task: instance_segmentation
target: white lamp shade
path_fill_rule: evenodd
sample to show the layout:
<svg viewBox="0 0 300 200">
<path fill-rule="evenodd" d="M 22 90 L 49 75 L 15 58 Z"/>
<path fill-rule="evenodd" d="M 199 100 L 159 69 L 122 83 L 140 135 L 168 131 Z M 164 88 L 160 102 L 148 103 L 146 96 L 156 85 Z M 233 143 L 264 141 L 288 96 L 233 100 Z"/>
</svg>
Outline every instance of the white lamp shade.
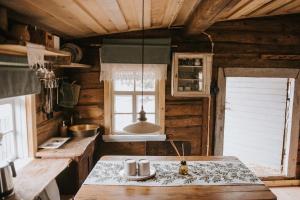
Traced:
<svg viewBox="0 0 300 200">
<path fill-rule="evenodd" d="M 125 127 L 123 130 L 128 133 L 139 134 L 152 134 L 154 133 L 159 134 L 161 130 L 161 127 L 155 124 L 147 122 L 148 121 L 140 121 L 133 124 L 131 124 Z"/>
</svg>

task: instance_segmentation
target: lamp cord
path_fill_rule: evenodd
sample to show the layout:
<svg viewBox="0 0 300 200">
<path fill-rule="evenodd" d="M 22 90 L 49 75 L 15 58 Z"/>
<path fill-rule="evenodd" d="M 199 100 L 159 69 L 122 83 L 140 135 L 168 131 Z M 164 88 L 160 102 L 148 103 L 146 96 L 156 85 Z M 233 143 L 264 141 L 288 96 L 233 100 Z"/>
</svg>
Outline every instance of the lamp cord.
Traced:
<svg viewBox="0 0 300 200">
<path fill-rule="evenodd" d="M 143 9 L 142 7 L 142 109 L 143 111 L 144 96 L 144 92 L 143 88 L 144 82 L 143 84 L 144 74 L 144 0 L 142 2 Z"/>
<path fill-rule="evenodd" d="M 207 36 L 211 44 L 211 52 L 213 55 L 214 51 L 214 43 L 212 38 L 210 34 L 209 34 L 204 31 L 202 31 L 203 34 Z"/>
</svg>

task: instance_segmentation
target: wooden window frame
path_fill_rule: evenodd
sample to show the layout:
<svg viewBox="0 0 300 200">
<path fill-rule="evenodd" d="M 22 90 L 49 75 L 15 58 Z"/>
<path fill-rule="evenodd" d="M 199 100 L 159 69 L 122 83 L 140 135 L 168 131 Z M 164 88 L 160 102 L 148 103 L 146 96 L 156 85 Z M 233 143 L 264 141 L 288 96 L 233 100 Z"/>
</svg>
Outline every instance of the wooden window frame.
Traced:
<svg viewBox="0 0 300 200">
<path fill-rule="evenodd" d="M 113 114 L 112 116 L 113 96 L 112 92 L 113 86 L 113 85 L 111 81 L 104 81 L 104 119 L 105 135 L 110 135 L 114 134 L 112 130 L 113 124 L 112 120 Z M 162 129 L 164 133 L 165 123 L 165 81 L 163 80 L 158 80 L 156 84 L 156 92 L 155 90 L 156 96 L 157 105 L 156 108 L 157 116 L 156 121 L 162 128 Z M 144 92 L 145 95 L 147 95 L 147 92 Z"/>
<path fill-rule="evenodd" d="M 115 122 L 113 119 L 114 118 L 113 115 L 116 114 L 133 114 L 133 120 L 136 121 L 139 116 L 138 115 L 139 109 L 138 111 L 136 106 L 137 104 L 137 99 L 136 101 L 137 96 L 142 95 L 142 92 L 140 91 L 136 91 L 136 82 L 134 82 L 134 90 L 132 91 L 114 91 L 114 87 L 112 83 L 112 96 L 111 100 L 112 104 L 111 109 L 112 115 L 112 124 L 111 122 L 112 130 L 115 126 Z M 114 110 L 115 99 L 114 96 L 116 95 L 125 95 L 132 96 L 132 113 L 116 113 Z M 151 114 L 155 114 L 155 123 L 159 123 L 158 119 L 159 113 L 158 104 L 159 89 L 158 91 L 159 85 L 158 81 L 155 81 L 155 86 L 154 91 L 144 91 L 144 96 L 149 95 L 155 96 L 155 112 L 153 113 L 148 113 Z M 122 134 L 122 132 L 114 132 L 112 133 L 118 134 Z"/>
<path fill-rule="evenodd" d="M 29 158 L 34 158 L 36 153 L 38 149 L 37 140 L 37 131 L 36 112 L 36 95 L 26 95 L 25 98 L 26 116 L 27 131 L 28 147 L 28 154 Z"/>
<path fill-rule="evenodd" d="M 22 136 L 22 137 L 26 137 L 26 147 L 27 145 L 25 152 L 21 153 L 27 157 L 23 159 L 25 159 L 34 157 L 37 150 L 37 144 L 36 123 L 36 110 L 35 99 L 35 95 L 27 95 L 21 100 L 22 99 L 14 100 L 7 100 L 7 103 L 12 104 L 13 108 L 13 114 L 15 119 L 13 120 L 23 120 L 21 119 L 16 119 L 17 116 L 15 116 L 17 112 L 23 116 L 26 117 L 26 121 L 19 122 L 18 126 L 17 130 L 17 126 L 14 121 L 13 135 L 17 133 L 18 129 L 22 129 L 22 131 L 25 125 L 26 127 L 26 136 Z M 15 143 L 18 140 L 22 140 L 25 138 L 20 138 L 19 139 L 20 135 L 15 135 Z M 20 106 L 24 107 L 24 111 L 22 107 L 22 110 L 17 109 L 17 111 L 15 106 Z M 23 102 L 17 103 L 20 101 L 25 101 Z M 16 158 L 17 156 L 17 151 L 16 153 Z"/>
<path fill-rule="evenodd" d="M 295 78 L 293 109 L 291 131 L 291 135 L 289 151 L 290 152 L 287 161 L 288 162 L 287 177 L 296 177 L 297 157 L 299 138 L 299 132 L 300 110 L 300 84 L 299 69 L 283 68 L 218 68 L 218 82 L 219 92 L 216 98 L 217 99 L 216 106 L 216 116 L 214 148 L 214 155 L 219 156 L 223 156 L 224 133 L 225 111 L 226 80 L 226 77 L 258 77 L 281 78 Z"/>
</svg>

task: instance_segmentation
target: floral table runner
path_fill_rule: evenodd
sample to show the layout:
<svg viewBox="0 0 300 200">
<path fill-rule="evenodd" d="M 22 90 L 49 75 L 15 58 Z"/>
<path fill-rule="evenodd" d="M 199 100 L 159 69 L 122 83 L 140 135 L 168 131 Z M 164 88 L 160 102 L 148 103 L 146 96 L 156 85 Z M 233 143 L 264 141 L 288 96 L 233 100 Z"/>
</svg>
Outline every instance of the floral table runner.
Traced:
<svg viewBox="0 0 300 200">
<path fill-rule="evenodd" d="M 239 161 L 188 161 L 189 175 L 179 175 L 178 170 L 180 165 L 178 161 L 151 161 L 151 166 L 156 169 L 156 174 L 153 178 L 143 181 L 130 181 L 120 175 L 119 173 L 123 168 L 123 161 L 101 161 L 100 159 L 84 183 L 84 184 L 103 185 L 121 185 L 144 186 L 175 186 L 198 185 L 220 185 L 253 184 L 263 184 L 258 177 L 243 164 Z"/>
</svg>

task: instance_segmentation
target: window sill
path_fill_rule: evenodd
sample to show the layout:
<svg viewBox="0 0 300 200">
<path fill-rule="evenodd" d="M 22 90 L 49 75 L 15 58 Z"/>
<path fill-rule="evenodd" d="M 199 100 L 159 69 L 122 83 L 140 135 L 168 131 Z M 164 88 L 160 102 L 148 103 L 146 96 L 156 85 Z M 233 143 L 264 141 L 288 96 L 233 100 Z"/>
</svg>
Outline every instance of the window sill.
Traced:
<svg viewBox="0 0 300 200">
<path fill-rule="evenodd" d="M 102 138 L 104 142 L 135 142 L 152 141 L 165 141 L 166 139 L 166 135 L 164 134 L 146 134 L 142 135 L 143 134 L 139 135 L 102 135 Z"/>
<path fill-rule="evenodd" d="M 33 158 L 19 158 L 21 159 L 17 159 L 14 161 L 15 167 L 17 172 L 21 170 L 23 168 L 33 160 Z"/>
</svg>

